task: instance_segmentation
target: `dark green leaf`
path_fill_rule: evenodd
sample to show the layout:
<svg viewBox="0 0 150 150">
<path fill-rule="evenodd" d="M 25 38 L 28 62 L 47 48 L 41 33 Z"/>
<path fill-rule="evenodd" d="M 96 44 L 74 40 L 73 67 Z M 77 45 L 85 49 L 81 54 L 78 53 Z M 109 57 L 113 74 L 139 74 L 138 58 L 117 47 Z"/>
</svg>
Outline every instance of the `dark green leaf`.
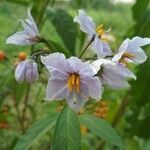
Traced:
<svg viewBox="0 0 150 150">
<path fill-rule="evenodd" d="M 49 116 L 33 124 L 31 128 L 27 130 L 27 132 L 20 138 L 15 147 L 14 150 L 25 150 L 29 149 L 29 148 L 33 143 L 38 138 L 43 134 L 49 130 L 54 124 L 56 120 L 57 116 L 56 114 L 52 114 L 54 115 L 49 115 Z"/>
<path fill-rule="evenodd" d="M 81 148 L 81 142 L 80 127 L 78 119 L 76 114 L 70 108 L 66 106 L 63 110 L 58 119 L 56 125 L 52 142 L 52 150 L 80 150 Z"/>
<path fill-rule="evenodd" d="M 137 0 L 134 6 L 133 7 L 133 16 L 135 20 L 138 20 L 142 18 L 145 11 L 149 6 L 149 4 L 150 0 Z"/>
<path fill-rule="evenodd" d="M 121 137 L 119 136 L 115 130 L 115 129 L 112 128 L 110 124 L 105 121 L 99 118 L 89 115 L 84 115 L 80 117 L 80 122 L 86 126 L 91 132 L 99 137 L 116 146 L 120 148 L 121 149 L 125 148 L 124 147 L 124 144 Z"/>
<path fill-rule="evenodd" d="M 150 76 L 150 68 L 149 70 L 150 65 L 150 61 L 147 61 L 146 63 L 139 66 L 139 69 L 137 73 L 137 78 L 136 82 L 133 82 L 131 88 L 132 86 L 130 93 L 131 100 L 130 105 L 130 112 L 127 116 L 126 118 L 129 125 L 129 126 L 126 127 L 127 133 L 131 136 L 135 136 L 135 135 L 143 138 L 148 139 L 150 138 L 150 133 L 148 132 L 150 123 L 150 116 L 149 112 L 150 108 L 150 98 L 149 94 Z"/>
<path fill-rule="evenodd" d="M 73 18 L 64 10 L 62 9 L 58 9 L 55 11 L 48 11 L 48 16 L 50 20 L 54 26 L 56 30 L 62 39 L 62 40 L 64 43 L 67 49 L 68 50 L 74 55 L 75 55 L 75 51 L 76 37 L 77 30 L 76 26 L 73 22 Z"/>
</svg>

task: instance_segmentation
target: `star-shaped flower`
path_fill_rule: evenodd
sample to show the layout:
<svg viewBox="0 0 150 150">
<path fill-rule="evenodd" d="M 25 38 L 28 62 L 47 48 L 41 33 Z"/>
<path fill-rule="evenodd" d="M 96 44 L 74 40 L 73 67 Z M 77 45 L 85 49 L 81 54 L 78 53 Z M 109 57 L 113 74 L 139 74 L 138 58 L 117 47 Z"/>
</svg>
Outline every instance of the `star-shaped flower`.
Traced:
<svg viewBox="0 0 150 150">
<path fill-rule="evenodd" d="M 31 45 L 36 43 L 40 41 L 39 36 L 40 38 L 40 35 L 36 24 L 33 18 L 29 9 L 28 10 L 28 19 L 24 20 L 26 21 L 22 20 L 21 19 L 22 26 L 24 30 L 20 32 L 18 32 L 9 37 L 6 42 L 8 44 L 23 45 Z"/>
<path fill-rule="evenodd" d="M 93 70 L 97 75 L 100 79 L 102 84 L 104 85 L 108 85 L 110 87 L 114 89 L 120 89 L 129 87 L 129 85 L 127 81 L 127 78 L 131 78 L 136 79 L 136 77 L 132 72 L 122 65 L 111 61 L 111 60 L 104 59 L 100 59 L 98 60 L 97 60 L 93 62 L 92 61 L 91 67 L 92 65 Z"/>
<path fill-rule="evenodd" d="M 75 22 L 79 23 L 80 25 L 80 29 L 84 32 L 88 34 L 88 38 L 91 40 L 92 38 L 93 40 L 91 44 L 93 49 L 99 58 L 103 58 L 108 55 L 111 55 L 112 53 L 111 49 L 108 43 L 107 35 L 107 31 L 104 30 L 103 25 L 101 25 L 96 28 L 96 27 L 95 23 L 94 23 L 92 18 L 86 15 L 86 14 L 83 10 L 79 10 L 79 15 L 75 16 L 74 21 Z"/>
<path fill-rule="evenodd" d="M 134 38 L 130 40 L 131 39 L 126 39 L 121 45 L 119 48 L 119 50 L 117 54 L 112 58 L 112 61 L 122 63 L 120 64 L 127 65 L 128 62 L 134 62 L 138 64 L 140 64 L 146 61 L 147 59 L 147 57 L 145 53 L 141 47 L 146 45 L 150 44 L 150 38 L 144 38 L 138 37 L 134 37 Z"/>
<path fill-rule="evenodd" d="M 69 106 L 73 109 L 77 111 L 85 104 L 89 98 L 91 98 L 99 100 L 101 97 L 101 83 L 98 77 L 94 76 L 95 75 L 91 67 L 88 63 L 82 62 L 79 58 L 75 57 L 71 57 L 67 59 L 64 55 L 65 54 L 58 53 L 54 53 L 44 57 L 43 55 L 41 58 L 42 63 L 46 66 L 49 71 L 51 76 L 49 80 L 46 92 L 46 99 L 51 101 L 52 100 L 62 100 L 66 99 Z"/>
</svg>

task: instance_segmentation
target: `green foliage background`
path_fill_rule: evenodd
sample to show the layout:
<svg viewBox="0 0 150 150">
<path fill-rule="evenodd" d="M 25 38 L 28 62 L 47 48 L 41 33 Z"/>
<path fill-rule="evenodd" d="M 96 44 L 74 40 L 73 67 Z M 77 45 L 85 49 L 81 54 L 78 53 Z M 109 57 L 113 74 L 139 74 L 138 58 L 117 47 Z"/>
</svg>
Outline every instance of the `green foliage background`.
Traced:
<svg viewBox="0 0 150 150">
<path fill-rule="evenodd" d="M 0 149 L 5 150 L 17 149 L 18 150 L 23 149 L 24 145 L 21 148 L 15 147 L 17 141 L 22 133 L 18 116 L 18 111 L 22 110 L 24 103 L 25 96 L 28 91 L 28 85 L 24 83 L 20 84 L 16 83 L 13 74 L 15 68 L 15 64 L 19 52 L 24 51 L 29 54 L 31 47 L 19 47 L 5 44 L 6 39 L 20 28 L 20 23 L 17 22 L 18 18 L 26 17 L 26 12 L 28 7 L 33 8 L 32 13 L 43 35 L 47 36 L 59 50 L 64 52 L 67 56 L 74 55 L 79 55 L 85 42 L 85 35 L 79 31 L 79 27 L 73 23 L 73 17 L 77 14 L 77 10 L 80 8 L 84 9 L 87 13 L 93 17 L 97 25 L 104 24 L 107 28 L 111 27 L 112 29 L 111 34 L 115 37 L 115 42 L 112 43 L 112 47 L 115 51 L 122 41 L 127 37 L 139 36 L 146 37 L 150 37 L 150 0 L 136 0 L 136 4 L 116 4 L 109 0 L 41 0 L 2 0 L 0 3 L 0 49 L 5 51 L 10 62 L 0 62 L 0 122 L 7 122 L 10 126 L 9 130 L 0 128 Z M 149 130 L 150 124 L 150 74 L 150 62 L 149 57 L 147 62 L 135 68 L 134 66 L 130 66 L 136 73 L 137 77 L 137 81 L 131 81 L 131 88 L 126 90 L 114 91 L 107 88 L 103 96 L 104 100 L 108 103 L 109 107 L 108 117 L 105 119 L 110 123 L 114 121 L 114 117 L 118 109 L 124 98 L 128 99 L 128 101 L 126 109 L 122 110 L 120 115 L 114 125 L 117 131 L 123 138 L 127 146 L 127 150 L 150 150 L 150 134 Z M 43 101 L 45 97 L 45 91 L 48 75 L 44 69 L 44 75 L 41 76 L 38 82 L 31 86 L 31 91 L 29 100 L 27 104 L 25 127 L 30 128 L 27 133 L 33 132 L 33 134 L 28 136 L 28 134 L 24 136 L 26 140 L 26 145 L 32 149 L 35 150 L 39 149 L 46 150 L 50 148 L 55 123 L 53 119 L 57 114 L 56 108 L 61 104 L 53 102 L 50 103 Z M 95 136 L 91 131 L 86 135 L 82 136 L 82 143 L 81 145 L 83 150 L 93 149 L 93 144 L 95 150 L 100 140 L 99 135 Z M 150 48 L 144 47 L 145 50 L 148 56 L 150 56 Z M 8 113 L 2 113 L 5 106 L 8 108 Z M 106 142 L 105 147 L 106 150 L 111 146 Z M 42 120 L 41 119 L 45 117 L 50 119 Z M 42 43 L 38 48 L 43 47 Z M 43 124 L 39 126 L 38 122 Z M 72 112 L 69 114 L 73 116 Z M 92 104 L 88 103 L 87 106 Z M 53 136 L 57 139 L 58 137 Z"/>
</svg>

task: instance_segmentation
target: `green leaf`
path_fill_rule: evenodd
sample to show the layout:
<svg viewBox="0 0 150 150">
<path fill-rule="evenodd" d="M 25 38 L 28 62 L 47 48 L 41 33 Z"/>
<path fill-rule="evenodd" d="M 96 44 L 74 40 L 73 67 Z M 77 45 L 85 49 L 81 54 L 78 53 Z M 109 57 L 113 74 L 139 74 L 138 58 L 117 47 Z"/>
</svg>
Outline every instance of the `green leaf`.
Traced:
<svg viewBox="0 0 150 150">
<path fill-rule="evenodd" d="M 18 5 L 28 6 L 30 4 L 30 0 L 5 0 L 12 3 L 20 4 Z"/>
<path fill-rule="evenodd" d="M 142 18 L 145 11 L 149 6 L 149 4 L 150 0 L 137 0 L 134 6 L 133 7 L 132 12 L 133 10 L 133 16 L 135 20 L 138 20 Z"/>
<path fill-rule="evenodd" d="M 50 41 L 51 43 L 54 47 L 54 49 L 55 47 L 57 51 L 62 53 L 66 55 L 64 56 L 70 57 L 71 55 L 71 53 L 63 48 L 57 43 L 53 41 Z"/>
<path fill-rule="evenodd" d="M 79 122 L 77 116 L 77 114 L 71 110 L 68 106 L 66 106 L 61 113 L 57 121 L 52 142 L 52 150 L 80 150 L 81 148 L 81 140 L 80 127 Z"/>
<path fill-rule="evenodd" d="M 31 128 L 27 130 L 27 132 L 20 138 L 15 147 L 14 150 L 26 150 L 30 148 L 30 147 L 33 143 L 38 138 L 50 129 L 54 124 L 56 120 L 57 116 L 56 114 L 51 115 L 53 114 L 50 115 L 47 117 L 33 124 Z"/>
<path fill-rule="evenodd" d="M 54 11 L 48 11 L 48 16 L 50 20 L 54 26 L 58 34 L 59 34 L 67 49 L 68 50 L 73 54 L 71 55 L 75 55 L 75 50 L 76 38 L 77 30 L 76 26 L 73 22 L 73 18 L 64 10 L 62 9 L 58 9 Z"/>
<path fill-rule="evenodd" d="M 147 62 L 138 66 L 137 77 L 136 83 L 132 81 L 131 85 L 130 96 L 131 100 L 130 101 L 130 105 L 129 110 L 130 108 L 130 113 L 127 114 L 126 118 L 128 125 L 127 127 L 126 125 L 126 129 L 128 132 L 129 136 L 137 136 L 141 138 L 150 139 L 150 132 L 146 132 L 149 130 L 150 116 L 149 109 L 150 111 L 150 98 L 149 94 L 150 76 L 150 61 L 147 61 Z"/>
<path fill-rule="evenodd" d="M 103 120 L 99 118 L 89 115 L 84 115 L 80 117 L 80 122 L 86 126 L 91 132 L 99 137 L 116 146 L 120 148 L 121 149 L 123 149 L 124 145 L 124 144 L 121 137 L 119 136 L 115 130 L 115 129 L 112 128 L 110 124 Z"/>
</svg>

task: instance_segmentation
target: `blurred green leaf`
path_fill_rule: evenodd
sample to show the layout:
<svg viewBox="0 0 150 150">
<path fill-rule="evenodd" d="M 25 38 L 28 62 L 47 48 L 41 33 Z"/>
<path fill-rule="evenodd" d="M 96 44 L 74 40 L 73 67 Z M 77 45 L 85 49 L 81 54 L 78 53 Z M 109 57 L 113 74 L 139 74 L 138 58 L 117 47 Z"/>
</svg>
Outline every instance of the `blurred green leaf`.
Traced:
<svg viewBox="0 0 150 150">
<path fill-rule="evenodd" d="M 8 2 L 14 3 L 22 5 L 27 6 L 30 4 L 30 0 L 5 0 Z"/>
<path fill-rule="evenodd" d="M 71 110 L 68 106 L 66 106 L 61 113 L 57 121 L 56 125 L 52 142 L 52 150 L 80 150 L 81 148 L 81 142 L 80 127 L 79 122 L 77 116 L 77 114 Z"/>
<path fill-rule="evenodd" d="M 150 27 L 149 29 L 150 23 L 150 0 L 137 0 L 134 6 L 133 7 L 132 11 L 134 20 L 136 21 L 134 27 L 133 26 L 134 35 L 146 36 L 150 36 Z"/>
<path fill-rule="evenodd" d="M 15 99 L 18 104 L 19 100 L 20 102 L 21 100 L 24 96 L 26 93 L 28 86 L 28 84 L 24 82 L 25 83 L 17 83 L 15 80 L 14 85 L 14 89 L 13 87 L 14 91 Z"/>
<path fill-rule="evenodd" d="M 149 4 L 150 0 L 136 0 L 135 6 L 134 4 L 132 11 L 133 11 L 133 18 L 138 21 L 139 20 L 143 18 L 143 13 L 144 15 L 145 11 L 149 6 Z"/>
<path fill-rule="evenodd" d="M 52 45 L 56 48 L 57 51 L 62 53 L 66 55 L 65 56 L 69 57 L 70 55 L 71 57 L 70 51 L 68 51 L 63 48 L 57 43 L 53 41 L 50 41 Z"/>
<path fill-rule="evenodd" d="M 56 114 L 51 115 L 53 114 L 50 115 L 43 119 L 39 121 L 38 121 L 32 125 L 32 127 L 28 129 L 26 133 L 19 139 L 14 149 L 15 150 L 26 150 L 30 148 L 30 147 L 37 139 L 38 138 L 49 130 L 54 124 L 56 120 L 57 116 Z"/>
<path fill-rule="evenodd" d="M 46 9 L 50 1 L 51 0 L 32 0 L 33 4 L 32 11 L 33 16 L 39 28 L 41 28 L 44 23 L 44 17 Z"/>
<path fill-rule="evenodd" d="M 150 65 L 150 61 L 147 61 L 143 66 L 143 64 L 139 66 L 139 69 L 137 75 L 137 81 L 133 84 L 132 82 L 132 87 L 130 92 L 131 98 L 130 108 L 130 112 L 127 116 L 126 118 L 129 125 L 129 126 L 126 127 L 126 129 L 130 135 L 134 136 L 135 135 L 144 138 L 150 138 L 150 133 L 148 132 L 150 124 L 150 113 L 149 115 L 150 103 L 149 89 L 150 81 L 150 68 L 149 70 Z"/>
<path fill-rule="evenodd" d="M 58 34 L 59 34 L 67 49 L 68 50 L 73 54 L 71 55 L 75 55 L 75 49 L 76 39 L 77 29 L 75 24 L 73 23 L 73 19 L 65 10 L 61 9 L 56 9 L 55 11 L 49 10 L 48 12 L 48 16 L 50 20 L 54 26 Z"/>
<path fill-rule="evenodd" d="M 99 137 L 116 146 L 120 148 L 120 149 L 124 149 L 124 141 L 123 143 L 122 139 L 117 133 L 113 127 L 111 127 L 111 125 L 105 121 L 99 118 L 89 115 L 84 115 L 80 117 L 80 122 L 86 126 L 91 132 Z"/>
</svg>

